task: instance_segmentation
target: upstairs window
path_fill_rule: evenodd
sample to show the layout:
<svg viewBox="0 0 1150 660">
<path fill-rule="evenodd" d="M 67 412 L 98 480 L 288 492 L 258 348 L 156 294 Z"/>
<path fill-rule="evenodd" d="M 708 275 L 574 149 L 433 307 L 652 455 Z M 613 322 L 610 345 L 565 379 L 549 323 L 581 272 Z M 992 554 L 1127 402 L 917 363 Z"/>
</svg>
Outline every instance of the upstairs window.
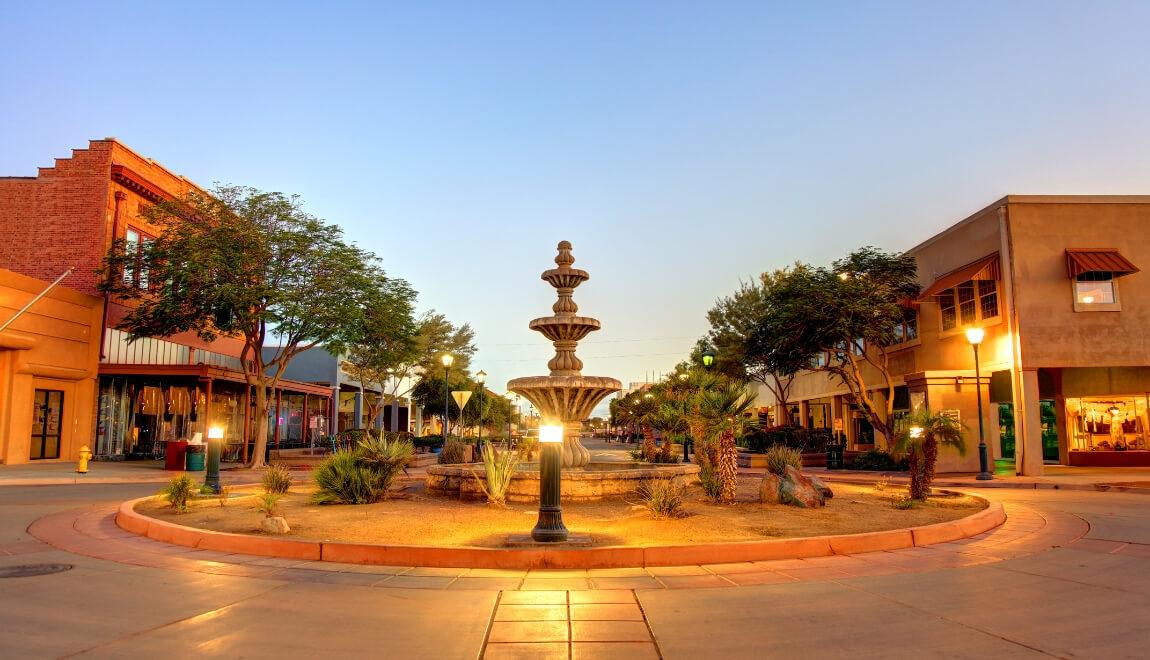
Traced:
<svg viewBox="0 0 1150 660">
<path fill-rule="evenodd" d="M 1120 302 L 1117 285 L 1117 278 L 1140 271 L 1115 248 L 1073 248 L 1066 250 L 1067 273 L 1072 282 L 1073 288 L 1075 311 L 1120 311 Z"/>
<path fill-rule="evenodd" d="M 996 280 L 970 280 L 940 292 L 937 297 L 940 307 L 941 328 L 944 332 L 971 325 L 975 325 L 999 317 L 999 310 Z"/>
<path fill-rule="evenodd" d="M 1116 303 L 1115 286 L 1113 272 L 1084 272 L 1076 277 L 1075 286 L 1075 302 L 1082 305 L 1112 304 Z"/>
<path fill-rule="evenodd" d="M 127 264 L 124 269 L 123 279 L 126 284 L 135 284 L 142 289 L 147 289 L 149 285 L 149 275 L 147 267 L 142 262 L 142 256 L 144 251 L 153 239 L 130 226 L 125 232 L 125 254 L 127 258 Z"/>
<path fill-rule="evenodd" d="M 903 309 L 903 317 L 900 323 L 896 323 L 893 331 L 895 345 L 907 342 L 912 341 L 918 338 L 918 318 L 917 311 L 913 309 Z"/>
</svg>

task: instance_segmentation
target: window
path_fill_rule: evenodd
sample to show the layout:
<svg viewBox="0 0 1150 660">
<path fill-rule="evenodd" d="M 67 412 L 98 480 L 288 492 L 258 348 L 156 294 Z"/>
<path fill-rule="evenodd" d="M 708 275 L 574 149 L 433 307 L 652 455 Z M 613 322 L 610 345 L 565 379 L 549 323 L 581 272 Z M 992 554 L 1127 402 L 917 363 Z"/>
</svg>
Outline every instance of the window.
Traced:
<svg viewBox="0 0 1150 660">
<path fill-rule="evenodd" d="M 153 239 L 143 234 L 137 230 L 129 227 L 125 234 L 125 253 L 129 261 L 124 270 L 124 282 L 128 284 L 136 283 L 142 289 L 147 289 L 149 285 L 148 268 L 141 263 L 144 251 Z"/>
<path fill-rule="evenodd" d="M 939 293 L 941 327 L 944 332 L 956 329 L 960 326 L 972 325 L 998 317 L 997 280 L 969 280 L 951 289 L 947 289 Z"/>
<path fill-rule="evenodd" d="M 1113 273 L 1093 271 L 1080 274 L 1076 277 L 1075 286 L 1075 299 L 1077 303 L 1086 305 L 1097 304 L 1114 304 L 1116 300 Z"/>
<path fill-rule="evenodd" d="M 918 338 L 917 313 L 915 309 L 904 309 L 902 322 L 896 323 L 893 331 L 894 337 L 894 344 L 898 344 L 914 340 Z"/>
<path fill-rule="evenodd" d="M 851 353 L 856 356 L 863 356 L 865 353 L 865 342 L 863 338 L 859 338 L 851 341 Z"/>
<path fill-rule="evenodd" d="M 809 365 L 811 369 L 817 369 L 826 366 L 828 363 L 828 355 L 824 352 L 819 352 L 811 358 Z"/>
</svg>

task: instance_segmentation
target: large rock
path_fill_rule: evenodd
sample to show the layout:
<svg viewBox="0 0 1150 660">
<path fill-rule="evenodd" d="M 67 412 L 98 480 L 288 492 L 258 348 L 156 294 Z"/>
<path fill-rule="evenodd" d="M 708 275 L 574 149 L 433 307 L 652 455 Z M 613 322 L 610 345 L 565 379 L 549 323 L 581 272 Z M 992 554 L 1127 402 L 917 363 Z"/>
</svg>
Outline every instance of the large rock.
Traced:
<svg viewBox="0 0 1150 660">
<path fill-rule="evenodd" d="M 824 499 L 829 499 L 834 497 L 833 491 L 819 478 L 814 476 L 804 475 L 819 492 L 823 495 Z"/>
<path fill-rule="evenodd" d="M 285 534 L 290 532 L 290 528 L 285 518 L 278 516 L 272 517 L 265 517 L 261 523 L 261 530 L 266 533 L 273 534 Z"/>
<path fill-rule="evenodd" d="M 817 508 L 825 505 L 825 499 L 822 493 L 812 484 L 810 479 L 791 466 L 787 466 L 785 475 L 782 477 L 779 489 L 779 497 L 780 503 L 805 508 Z"/>
<path fill-rule="evenodd" d="M 760 500 L 762 504 L 776 505 L 780 503 L 780 485 L 781 481 L 779 476 L 772 473 L 768 472 L 761 482 L 760 491 Z"/>
</svg>

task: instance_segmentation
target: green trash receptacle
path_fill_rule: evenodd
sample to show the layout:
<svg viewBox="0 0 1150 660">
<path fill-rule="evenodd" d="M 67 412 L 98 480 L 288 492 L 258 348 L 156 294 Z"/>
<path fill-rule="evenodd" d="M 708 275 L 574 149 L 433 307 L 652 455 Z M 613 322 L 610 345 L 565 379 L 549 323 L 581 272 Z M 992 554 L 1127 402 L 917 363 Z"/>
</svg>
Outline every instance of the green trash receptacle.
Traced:
<svg viewBox="0 0 1150 660">
<path fill-rule="evenodd" d="M 202 444 L 190 444 L 187 446 L 186 463 L 186 471 L 205 471 L 205 446 Z"/>
</svg>

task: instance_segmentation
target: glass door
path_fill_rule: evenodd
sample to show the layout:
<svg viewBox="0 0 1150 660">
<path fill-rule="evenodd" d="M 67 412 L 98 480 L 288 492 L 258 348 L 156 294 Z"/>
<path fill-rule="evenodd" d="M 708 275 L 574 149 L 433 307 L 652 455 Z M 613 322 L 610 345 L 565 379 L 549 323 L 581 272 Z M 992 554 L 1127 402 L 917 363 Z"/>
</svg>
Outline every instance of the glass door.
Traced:
<svg viewBox="0 0 1150 660">
<path fill-rule="evenodd" d="M 60 446 L 62 422 L 62 410 L 64 393 L 62 391 L 37 389 L 35 393 L 30 451 L 30 460 L 49 459 L 56 459 L 60 457 Z"/>
</svg>

